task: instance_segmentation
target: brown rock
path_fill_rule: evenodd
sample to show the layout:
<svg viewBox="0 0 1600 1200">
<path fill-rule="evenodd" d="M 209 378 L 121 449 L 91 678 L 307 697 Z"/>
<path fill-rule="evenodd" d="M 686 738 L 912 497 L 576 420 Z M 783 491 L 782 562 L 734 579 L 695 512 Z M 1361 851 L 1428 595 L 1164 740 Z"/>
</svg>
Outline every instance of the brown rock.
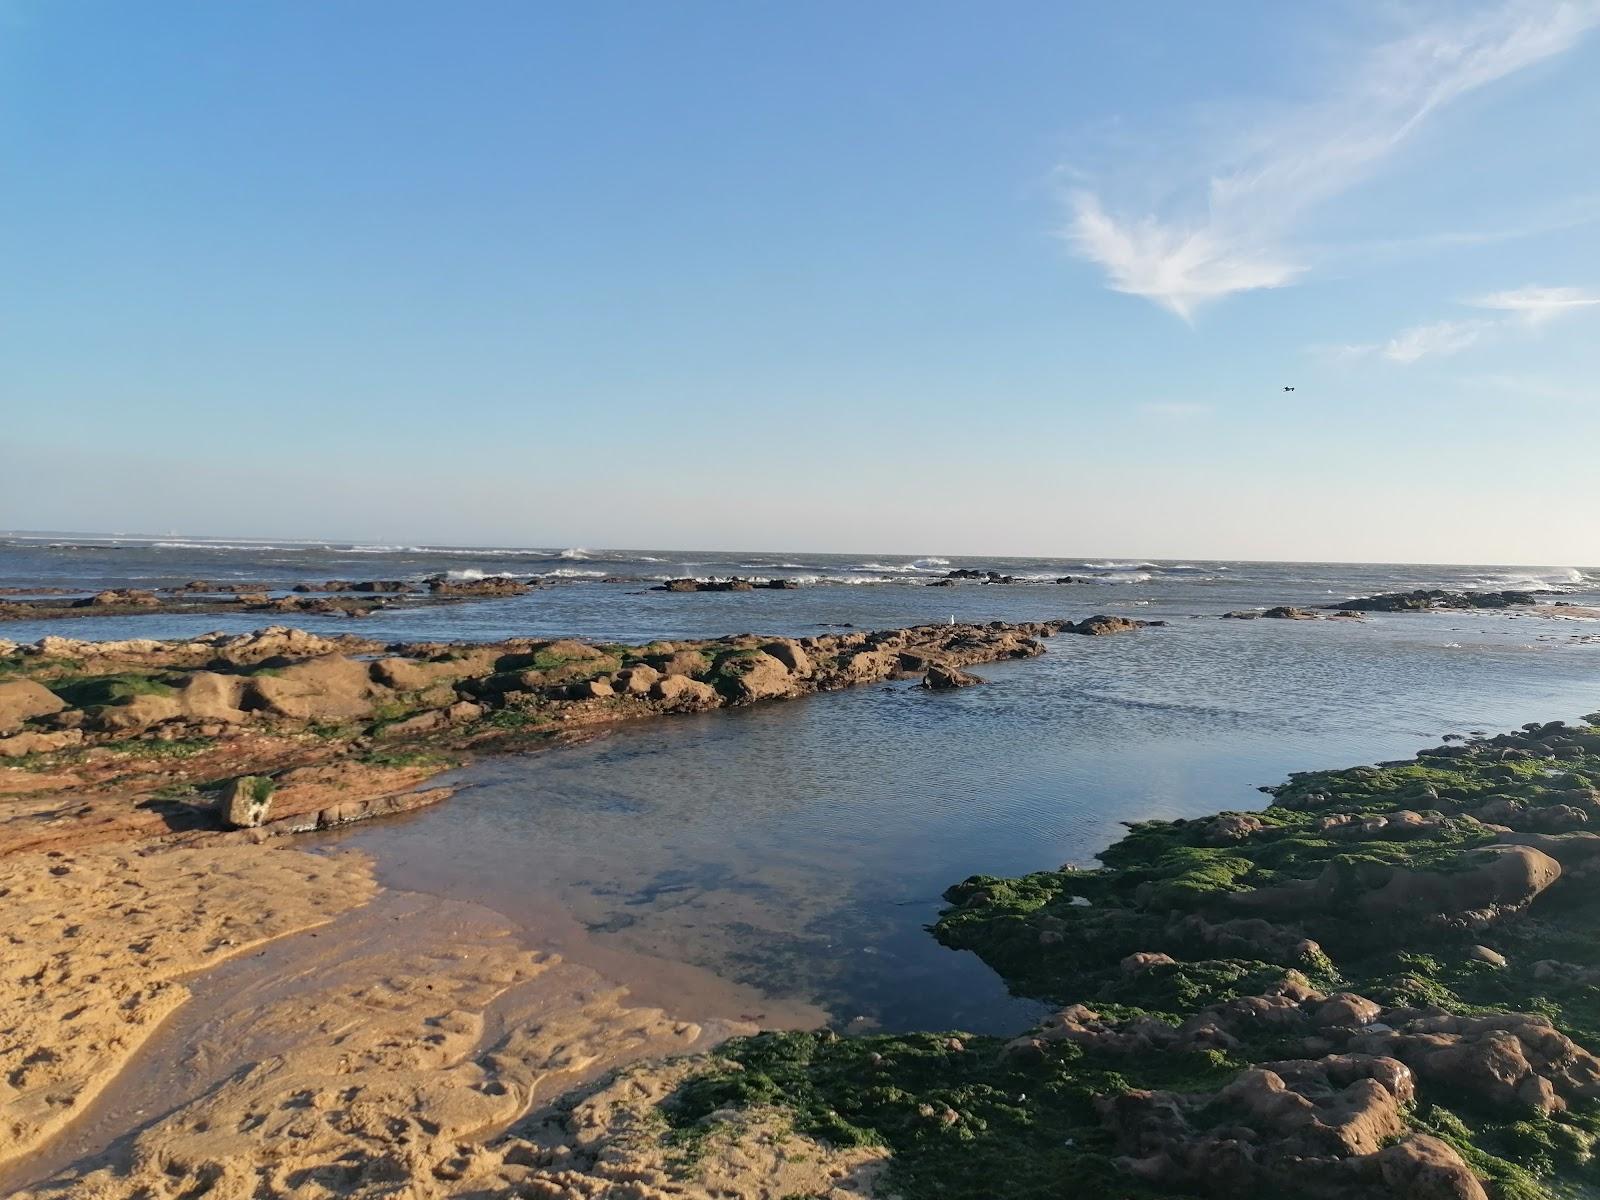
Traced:
<svg viewBox="0 0 1600 1200">
<path fill-rule="evenodd" d="M 68 706 L 51 691 L 35 681 L 27 679 L 18 679 L 0 683 L 0 734 L 12 732 L 20 728 L 26 721 L 62 711 Z"/>
<path fill-rule="evenodd" d="M 31 754 L 51 753 L 80 745 L 84 738 L 80 730 L 68 729 L 54 732 L 22 732 L 0 738 L 0 758 L 16 758 Z"/>
<path fill-rule="evenodd" d="M 673 710 L 680 711 L 693 711 L 717 707 L 721 701 L 716 689 L 706 683 L 678 674 L 668 674 L 651 685 L 650 698 Z"/>
</svg>

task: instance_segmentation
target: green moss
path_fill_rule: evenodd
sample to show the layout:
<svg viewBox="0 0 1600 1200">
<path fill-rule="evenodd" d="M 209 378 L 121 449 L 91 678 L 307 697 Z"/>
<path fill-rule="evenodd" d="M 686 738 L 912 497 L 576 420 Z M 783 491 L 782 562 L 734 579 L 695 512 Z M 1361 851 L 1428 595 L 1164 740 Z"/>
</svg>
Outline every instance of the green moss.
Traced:
<svg viewBox="0 0 1600 1200">
<path fill-rule="evenodd" d="M 140 695 L 171 696 L 176 691 L 160 674 L 140 672 L 118 672 L 120 673 L 80 676 L 64 676 L 47 684 L 51 691 L 72 707 L 88 709 L 121 703 Z"/>
<path fill-rule="evenodd" d="M 457 765 L 457 761 L 446 755 L 425 751 L 379 750 L 363 755 L 360 761 L 368 765 L 393 768 L 436 767 L 442 770 Z"/>
<path fill-rule="evenodd" d="M 1099 1061 L 1062 1042 L 1042 1058 L 1026 1061 L 1002 1053 L 997 1039 L 963 1037 L 960 1050 L 951 1050 L 947 1033 L 840 1039 L 828 1033 L 781 1033 L 734 1040 L 718 1050 L 723 1060 L 716 1068 L 686 1082 L 665 1109 L 675 1141 L 690 1145 L 704 1135 L 708 1117 L 720 1109 L 777 1106 L 787 1110 L 797 1131 L 836 1146 L 882 1145 L 892 1152 L 884 1189 L 894 1195 L 935 1200 L 1058 1200 L 1070 1179 L 1072 1196 L 1144 1198 L 1160 1194 L 1137 1184 L 1113 1166 L 1115 1154 L 1094 1107 L 1094 1095 L 1127 1090 L 1130 1076 L 1177 1088 L 1214 1089 L 1235 1073 L 1240 1065 L 1217 1053 L 1138 1056 Z"/>
<path fill-rule="evenodd" d="M 125 739 L 101 743 L 101 748 L 141 758 L 159 759 L 168 758 L 188 758 L 214 750 L 217 745 L 216 739 L 195 737 L 168 740 L 146 739 Z"/>
</svg>

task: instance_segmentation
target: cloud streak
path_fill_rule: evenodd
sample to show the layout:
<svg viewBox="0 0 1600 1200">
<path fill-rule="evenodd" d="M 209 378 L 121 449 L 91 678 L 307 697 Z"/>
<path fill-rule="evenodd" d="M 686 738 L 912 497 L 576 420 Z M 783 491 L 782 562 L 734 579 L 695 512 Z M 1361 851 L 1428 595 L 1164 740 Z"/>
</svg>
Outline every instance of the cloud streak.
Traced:
<svg viewBox="0 0 1600 1200">
<path fill-rule="evenodd" d="M 1492 293 L 1462 302 L 1467 306 L 1497 312 L 1497 316 L 1441 320 L 1404 329 L 1385 342 L 1340 346 L 1338 356 L 1344 358 L 1378 357 L 1407 366 L 1422 359 L 1449 357 L 1514 327 L 1534 330 L 1562 317 L 1600 309 L 1600 290 L 1573 287 L 1547 287 L 1533 285 Z"/>
<path fill-rule="evenodd" d="M 1430 117 L 1462 96 L 1569 50 L 1600 22 L 1600 0 L 1561 0 L 1557 3 L 1517 2 L 1464 20 L 1442 21 L 1370 50 L 1363 61 L 1340 75 L 1349 82 L 1321 100 L 1284 113 L 1242 139 L 1248 150 L 1204 164 L 1203 180 L 1190 187 L 1188 211 L 1136 212 L 1111 207 L 1087 186 L 1069 194 L 1070 220 L 1062 234 L 1075 253 L 1104 270 L 1109 288 L 1148 299 L 1188 321 L 1201 306 L 1232 294 L 1289 285 L 1308 270 L 1307 255 L 1291 246 L 1292 234 L 1308 211 L 1357 185 L 1402 147 Z"/>
</svg>

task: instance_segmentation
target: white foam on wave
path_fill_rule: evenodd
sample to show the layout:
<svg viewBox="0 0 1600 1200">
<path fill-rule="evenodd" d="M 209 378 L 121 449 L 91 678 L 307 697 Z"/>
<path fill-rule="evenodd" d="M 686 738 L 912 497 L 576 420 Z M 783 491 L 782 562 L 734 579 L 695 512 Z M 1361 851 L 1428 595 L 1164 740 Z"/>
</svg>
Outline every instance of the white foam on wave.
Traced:
<svg viewBox="0 0 1600 1200">
<path fill-rule="evenodd" d="M 541 577 L 570 578 L 604 578 L 609 572 L 598 570 L 589 570 L 574 568 L 559 568 L 541 573 Z"/>
<path fill-rule="evenodd" d="M 475 568 L 467 568 L 458 570 L 450 570 L 445 573 L 447 579 L 454 581 L 474 581 L 489 578 L 515 578 L 520 576 L 516 573 L 507 571 L 495 572 L 488 572 Z"/>
<path fill-rule="evenodd" d="M 1152 575 L 1148 571 L 1134 570 L 1124 570 L 1120 571 L 1109 571 L 1101 575 L 1090 577 L 1087 582 L 1095 583 L 1116 584 L 1141 583 L 1152 579 Z"/>
<path fill-rule="evenodd" d="M 570 560 L 587 560 L 593 557 L 592 552 L 582 547 L 574 547 L 560 550 L 555 557 Z"/>
</svg>

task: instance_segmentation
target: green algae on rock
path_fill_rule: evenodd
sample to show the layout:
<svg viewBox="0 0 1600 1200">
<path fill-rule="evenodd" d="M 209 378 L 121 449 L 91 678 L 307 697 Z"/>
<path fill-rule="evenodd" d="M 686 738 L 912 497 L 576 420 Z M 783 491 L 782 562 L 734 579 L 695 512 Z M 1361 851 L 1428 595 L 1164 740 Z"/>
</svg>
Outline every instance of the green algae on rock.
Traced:
<svg viewBox="0 0 1600 1200">
<path fill-rule="evenodd" d="M 712 1111 L 758 1104 L 788 1107 L 798 1127 L 826 1140 L 883 1144 L 892 1151 L 884 1187 L 907 1200 L 1012 1197 L 1274 1196 L 1547 1200 L 1600 1189 L 1600 1061 L 1586 1047 L 1600 1046 L 1600 831 L 1599 713 L 1578 726 L 1552 723 L 1426 751 L 1405 762 L 1293 775 L 1263 811 L 1137 824 L 1089 870 L 1066 868 L 1012 879 L 978 876 L 952 887 L 934 933 L 947 946 L 975 951 L 1019 994 L 1066 1006 L 1033 1031 L 1010 1041 L 944 1033 L 838 1039 L 829 1033 L 766 1035 L 725 1045 L 719 1063 L 681 1089 L 668 1118 L 687 1141 Z"/>
</svg>

